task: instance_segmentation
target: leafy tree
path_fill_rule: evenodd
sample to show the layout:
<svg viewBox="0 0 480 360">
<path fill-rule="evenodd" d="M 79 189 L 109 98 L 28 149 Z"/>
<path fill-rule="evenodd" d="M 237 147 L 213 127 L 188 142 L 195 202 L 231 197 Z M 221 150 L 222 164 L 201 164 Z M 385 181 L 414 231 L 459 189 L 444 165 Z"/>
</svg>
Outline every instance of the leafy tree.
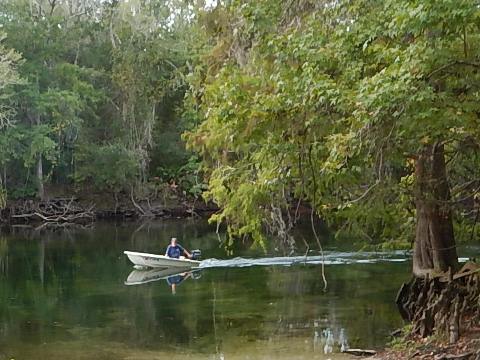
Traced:
<svg viewBox="0 0 480 360">
<path fill-rule="evenodd" d="M 135 153 L 128 150 L 124 145 L 118 144 L 113 144 L 100 147 L 88 148 L 80 152 L 81 156 L 77 160 L 79 163 L 79 170 L 75 176 L 79 177 L 75 180 L 82 182 L 88 182 L 94 184 L 98 189 L 111 191 L 115 194 L 123 190 L 129 190 L 133 185 L 138 177 L 140 169 L 140 163 Z"/>
<path fill-rule="evenodd" d="M 25 60 L 18 70 L 28 83 L 15 93 L 16 121 L 19 125 L 14 138 L 17 143 L 9 146 L 19 151 L 5 161 L 5 179 L 18 195 L 30 195 L 32 187 L 37 189 L 38 198 L 45 198 L 44 183 L 53 185 L 60 184 L 75 185 L 90 184 L 90 174 L 95 170 L 85 161 L 94 155 L 106 157 L 94 163 L 103 164 L 109 160 L 111 147 L 122 147 L 126 165 L 134 157 L 141 167 L 135 170 L 135 183 L 139 186 L 169 167 L 175 173 L 188 162 L 190 155 L 185 149 L 180 137 L 182 131 L 181 112 L 177 111 L 185 90 L 183 76 L 188 56 L 186 45 L 191 22 L 192 8 L 182 1 L 123 1 L 73 0 L 69 1 L 25 0 L 6 0 L 1 3 L 0 25 L 10 36 L 6 39 L 7 45 L 19 51 Z M 105 190 L 104 181 L 94 182 Z M 119 191 L 116 184 L 111 192 Z M 94 171 L 100 174 L 103 169 L 98 168 Z"/>
<path fill-rule="evenodd" d="M 6 162 L 11 154 L 9 143 L 9 137 L 5 135 L 13 125 L 14 106 L 11 101 L 12 96 L 13 86 L 22 82 L 19 76 L 17 69 L 21 61 L 20 55 L 13 50 L 7 48 L 2 44 L 5 39 L 5 35 L 0 33 L 0 168 L 4 170 Z M 5 185 L 6 179 L 5 170 L 0 175 L 0 209 L 4 207 L 6 198 L 6 190 Z"/>
<path fill-rule="evenodd" d="M 471 156 L 478 147 L 478 66 L 479 50 L 477 46 L 479 8 L 470 1 L 366 1 L 323 3 L 299 1 L 286 4 L 265 0 L 256 2 L 236 2 L 218 7 L 205 15 L 204 25 L 214 33 L 216 43 L 205 43 L 206 53 L 189 75 L 191 88 L 186 105 L 199 110 L 200 124 L 186 136 L 190 146 L 200 152 L 209 171 L 209 190 L 205 196 L 216 201 L 223 209 L 213 220 L 227 221 L 231 235 L 251 234 L 261 244 L 264 228 L 280 207 L 286 212 L 300 201 L 308 202 L 315 213 L 337 224 L 370 238 L 397 240 L 403 228 L 405 240 L 414 239 L 414 274 L 443 271 L 457 266 L 452 212 L 460 203 L 465 210 L 465 203 L 478 189 L 477 171 Z"/>
<path fill-rule="evenodd" d="M 117 102 L 122 121 L 125 126 L 125 140 L 128 148 L 137 153 L 141 164 L 141 179 L 146 181 L 151 150 L 154 145 L 155 128 L 161 124 L 163 116 L 167 115 L 162 107 L 170 107 L 177 102 L 176 93 L 183 91 L 179 89 L 178 78 L 179 68 L 183 66 L 186 58 L 185 50 L 178 38 L 178 33 L 174 32 L 169 26 L 171 19 L 171 8 L 163 2 L 154 1 L 145 3 L 139 2 L 119 4 L 112 8 L 111 17 L 113 35 L 112 39 L 113 57 L 112 80 L 118 94 Z M 160 144 L 166 140 L 160 133 L 160 139 L 156 139 Z M 175 109 L 170 109 L 170 113 L 175 113 Z"/>
<path fill-rule="evenodd" d="M 86 23 L 79 22 L 91 14 L 92 8 L 85 7 L 81 13 L 72 13 L 75 9 L 63 2 L 31 1 L 4 1 L 3 15 L 0 20 L 5 31 L 9 34 L 8 44 L 23 54 L 25 61 L 19 70 L 28 83 L 17 95 L 17 122 L 24 125 L 26 131 L 32 133 L 35 140 L 28 150 L 29 161 L 22 162 L 28 171 L 35 169 L 39 197 L 44 199 L 44 167 L 48 168 L 50 178 L 58 162 L 58 156 L 72 148 L 78 136 L 81 122 L 93 112 L 101 96 L 93 85 L 96 75 L 92 70 L 81 66 L 79 62 L 81 40 L 86 32 Z M 50 156 L 53 143 L 58 150 L 57 157 Z"/>
</svg>

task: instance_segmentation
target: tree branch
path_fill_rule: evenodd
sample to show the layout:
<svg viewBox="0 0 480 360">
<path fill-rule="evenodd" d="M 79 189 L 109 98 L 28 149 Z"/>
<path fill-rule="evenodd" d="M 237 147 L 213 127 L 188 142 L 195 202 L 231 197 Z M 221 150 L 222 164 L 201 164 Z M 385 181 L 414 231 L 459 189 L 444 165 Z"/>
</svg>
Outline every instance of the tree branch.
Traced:
<svg viewBox="0 0 480 360">
<path fill-rule="evenodd" d="M 480 63 L 471 62 L 462 60 L 455 60 L 436 69 L 429 73 L 426 77 L 426 79 L 429 79 L 436 74 L 456 65 L 460 65 L 469 66 L 477 68 L 480 68 Z"/>
<path fill-rule="evenodd" d="M 380 183 L 380 181 L 376 181 L 373 185 L 368 188 L 361 196 L 353 200 L 351 200 L 350 199 L 349 204 L 352 204 L 360 201 L 368 195 L 368 193 Z"/>
</svg>

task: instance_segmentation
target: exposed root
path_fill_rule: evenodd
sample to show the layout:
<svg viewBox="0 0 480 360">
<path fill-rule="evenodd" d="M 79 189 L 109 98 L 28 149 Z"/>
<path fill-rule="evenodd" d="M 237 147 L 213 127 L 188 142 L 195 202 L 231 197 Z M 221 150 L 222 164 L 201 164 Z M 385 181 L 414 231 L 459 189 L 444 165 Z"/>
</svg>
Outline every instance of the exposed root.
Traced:
<svg viewBox="0 0 480 360">
<path fill-rule="evenodd" d="M 442 274 L 432 279 L 426 278 L 414 278 L 408 283 L 403 285 L 398 293 L 396 302 L 402 316 L 406 320 L 413 324 L 412 335 L 417 335 L 424 337 L 434 334 L 446 339 L 452 344 L 458 341 L 462 331 L 471 327 L 477 327 L 480 323 L 480 266 L 473 263 L 468 263 L 456 274 Z"/>
</svg>

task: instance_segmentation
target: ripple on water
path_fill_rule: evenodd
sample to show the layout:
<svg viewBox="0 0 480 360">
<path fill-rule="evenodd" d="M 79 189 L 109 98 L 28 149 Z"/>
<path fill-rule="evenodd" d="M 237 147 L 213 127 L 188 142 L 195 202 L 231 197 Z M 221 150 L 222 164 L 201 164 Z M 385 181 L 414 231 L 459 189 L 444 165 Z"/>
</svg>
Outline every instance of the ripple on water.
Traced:
<svg viewBox="0 0 480 360">
<path fill-rule="evenodd" d="M 230 267 L 270 266 L 290 266 L 298 264 L 321 264 L 330 265 L 353 264 L 371 264 L 379 262 L 404 262 L 410 259 L 405 252 L 395 251 L 393 252 L 327 252 L 323 255 L 307 256 L 276 257 L 250 258 L 237 257 L 232 259 L 222 260 L 212 258 L 202 261 L 200 265 L 201 268 Z"/>
</svg>

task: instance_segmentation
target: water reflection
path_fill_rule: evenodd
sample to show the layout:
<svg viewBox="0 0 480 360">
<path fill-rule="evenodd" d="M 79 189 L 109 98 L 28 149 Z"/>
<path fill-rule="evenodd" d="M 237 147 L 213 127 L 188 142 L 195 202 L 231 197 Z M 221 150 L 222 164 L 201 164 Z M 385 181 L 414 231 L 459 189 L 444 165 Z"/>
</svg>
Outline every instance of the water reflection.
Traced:
<svg viewBox="0 0 480 360">
<path fill-rule="evenodd" d="M 142 270 L 133 270 L 128 276 L 127 280 L 125 281 L 125 285 L 139 285 L 148 283 L 176 276 L 176 275 L 186 273 L 190 271 L 190 268 L 166 268 L 168 269 L 158 268 L 160 269 Z"/>
<path fill-rule="evenodd" d="M 191 270 L 191 268 L 170 268 L 162 269 L 164 268 L 145 270 L 133 270 L 129 275 L 126 281 L 125 280 L 125 285 L 140 285 L 165 279 L 168 285 L 170 286 L 172 294 L 175 295 L 177 286 L 186 280 L 190 278 L 195 280 L 199 279 L 201 275 L 199 270 Z"/>
<path fill-rule="evenodd" d="M 324 354 L 328 354 L 333 353 L 335 349 L 337 353 L 338 352 L 344 352 L 349 349 L 348 339 L 344 328 L 334 329 L 327 328 L 320 330 L 315 330 L 314 335 L 314 347 L 317 348 L 319 347 L 323 349 Z"/>
<path fill-rule="evenodd" d="M 326 267 L 330 288 L 324 293 L 319 266 L 315 265 L 272 266 L 232 268 L 204 268 L 201 273 L 184 271 L 180 275 L 150 270 L 146 272 L 131 271 L 131 265 L 122 252 L 127 247 L 154 253 L 163 248 L 165 240 L 176 234 L 189 248 L 202 248 L 205 257 L 225 258 L 214 232 L 208 226 L 182 223 L 151 224 L 136 232 L 133 226 L 98 225 L 94 230 L 70 231 L 70 237 L 61 232 L 24 233 L 6 234 L 0 238 L 0 358 L 62 359 L 67 357 L 81 359 L 100 358 L 104 359 L 205 358 L 270 358 L 325 359 L 347 347 L 370 347 L 381 346 L 390 330 L 402 324 L 393 301 L 398 285 L 408 277 L 409 264 L 395 262 L 339 264 Z M 255 253 L 236 253 L 245 257 L 258 257 Z M 176 294 L 172 297 L 172 284 Z"/>
</svg>

